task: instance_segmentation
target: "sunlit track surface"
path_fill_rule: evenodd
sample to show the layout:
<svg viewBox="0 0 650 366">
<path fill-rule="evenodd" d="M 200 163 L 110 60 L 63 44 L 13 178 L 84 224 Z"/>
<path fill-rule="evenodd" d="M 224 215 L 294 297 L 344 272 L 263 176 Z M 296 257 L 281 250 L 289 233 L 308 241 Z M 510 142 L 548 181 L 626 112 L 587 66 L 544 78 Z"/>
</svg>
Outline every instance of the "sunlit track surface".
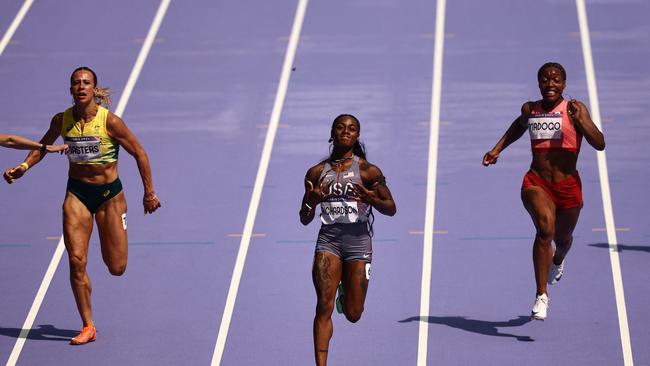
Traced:
<svg viewBox="0 0 650 366">
<path fill-rule="evenodd" d="M 650 94 L 650 67 L 643 60 L 650 56 L 649 26 L 643 15 L 650 13 L 650 4 L 640 1 L 627 3 L 603 2 L 594 4 L 588 7 L 591 30 L 595 72 L 598 78 L 602 120 L 608 143 L 607 152 L 613 208 L 616 218 L 618 245 L 624 284 L 632 350 L 635 365 L 650 364 L 650 351 L 646 345 L 650 336 L 647 313 L 650 253 L 649 207 L 650 201 L 643 182 L 649 177 L 643 166 L 650 151 L 647 142 L 650 136 L 645 117 L 650 111 L 645 101 Z M 594 250 L 607 251 L 602 243 L 591 243 L 590 248 Z M 612 12 L 616 12 L 616 18 L 612 18 Z"/>
<path fill-rule="evenodd" d="M 569 72 L 565 95 L 589 102 L 574 1 L 447 1 L 437 191 L 429 317 L 422 319 L 419 313 L 436 1 L 339 0 L 309 2 L 221 365 L 303 365 L 313 363 L 312 328 L 315 300 L 310 271 L 319 220 L 304 228 L 297 219 L 305 170 L 327 155 L 330 121 L 341 112 L 358 116 L 369 160 L 383 169 L 398 206 L 396 217 L 376 216 L 372 275 L 364 316 L 354 326 L 335 313 L 330 356 L 331 365 L 416 365 L 419 321 L 428 322 L 428 365 L 623 365 L 595 152 L 585 141 L 578 164 L 585 200 L 564 279 L 550 290 L 549 320 L 530 323 L 527 318 L 535 296 L 531 255 L 534 228 L 519 199 L 519 188 L 531 158 L 527 135 L 503 152 L 497 165 L 485 168 L 479 163 L 519 111 L 522 101 L 537 99 L 536 70 L 545 61 L 560 61 Z M 206 365 L 210 363 L 298 0 L 172 1 L 122 117 L 148 151 L 162 209 L 151 216 L 142 216 L 142 186 L 133 159 L 122 150 L 120 172 L 129 204 L 130 264 L 124 277 L 110 277 L 100 257 L 97 235 L 92 236 L 88 268 L 94 286 L 93 303 L 99 341 L 84 347 L 68 347 L 67 342 L 81 327 L 68 281 L 67 259 L 64 254 L 17 365 Z M 647 305 L 650 276 L 650 240 L 646 167 L 650 86 L 650 27 L 644 16 L 650 13 L 647 1 L 586 1 L 607 151 L 612 196 L 635 366 L 650 364 Z M 160 1 L 35 1 L 0 58 L 0 132 L 40 139 L 53 114 L 69 107 L 68 76 L 76 66 L 89 65 L 98 72 L 100 85 L 111 87 L 116 105 Z M 0 184 L 0 364 L 8 358 L 61 233 L 61 205 L 65 190 L 67 163 L 65 157 L 51 155 L 14 185 Z M 12 0 L 0 3 L 0 36 L 9 26 L 24 1 Z M 25 151 L 1 149 L 0 170 L 22 162 Z"/>
</svg>

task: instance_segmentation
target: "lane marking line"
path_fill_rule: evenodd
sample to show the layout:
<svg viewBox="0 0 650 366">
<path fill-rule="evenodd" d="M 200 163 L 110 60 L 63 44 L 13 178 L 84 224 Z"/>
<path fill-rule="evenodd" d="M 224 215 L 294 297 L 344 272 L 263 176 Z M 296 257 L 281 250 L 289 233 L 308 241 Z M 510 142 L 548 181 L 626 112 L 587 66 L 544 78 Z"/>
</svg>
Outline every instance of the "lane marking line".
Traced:
<svg viewBox="0 0 650 366">
<path fill-rule="evenodd" d="M 36 317 L 64 251 L 65 246 L 63 236 L 61 236 L 47 271 L 40 286 L 26 319 L 22 327 L 21 333 L 17 339 L 6 366 L 14 366 L 18 359 L 30 330 Z M 116 115 L 122 115 L 126 106 L 132 90 L 150 50 L 152 41 L 154 39 L 171 0 L 162 0 L 155 17 L 150 27 L 145 43 L 142 48 L 132 71 L 124 91 L 121 96 L 115 112 Z"/>
<path fill-rule="evenodd" d="M 5 49 L 9 43 L 14 34 L 26 15 L 28 11 L 33 3 L 33 0 L 26 0 L 21 7 L 9 27 L 0 41 L 0 55 L 2 55 Z"/>
<path fill-rule="evenodd" d="M 285 98 L 303 23 L 306 11 L 308 0 L 299 0 L 286 53 L 275 100 L 265 140 L 246 219 L 229 289 L 211 363 L 212 366 L 220 365 L 223 355 L 237 295 L 242 274 L 248 250 L 265 180 L 273 146 Z"/>
<path fill-rule="evenodd" d="M 417 230 L 416 230 L 409 231 L 409 234 L 412 235 L 421 235 L 425 234 L 425 231 Z M 432 234 L 448 234 L 448 231 L 446 230 L 433 230 Z"/>
<path fill-rule="evenodd" d="M 227 237 L 242 237 L 245 235 L 242 233 L 231 233 L 227 234 Z M 265 233 L 253 233 L 252 232 L 251 237 L 265 237 L 268 235 Z"/>
<path fill-rule="evenodd" d="M 32 327 L 41 305 L 52 279 L 61 259 L 65 247 L 62 235 L 61 237 L 46 271 L 41 284 L 26 318 L 21 329 L 21 331 L 18 337 L 6 364 L 8 366 L 14 366 L 17 362 L 28 335 Z"/>
<path fill-rule="evenodd" d="M 626 308 L 622 275 L 621 271 L 616 232 L 610 189 L 607 163 L 605 151 L 597 151 L 597 157 L 602 198 L 610 257 L 617 309 L 622 352 L 625 366 L 633 366 L 633 361 Z M 602 126 L 592 52 L 586 7 L 584 0 L 576 0 L 579 26 L 588 90 L 592 118 L 597 127 L 604 132 Z"/>
<path fill-rule="evenodd" d="M 150 51 L 168 8 L 171 0 L 162 0 L 159 6 L 139 54 L 133 67 L 117 106 L 114 113 L 119 116 L 123 115 L 135 85 Z"/>
<path fill-rule="evenodd" d="M 631 228 L 630 228 L 618 227 L 620 228 L 615 228 L 616 231 L 623 232 L 627 232 L 631 231 Z M 609 229 L 607 228 L 592 228 L 592 232 L 605 232 Z"/>
<path fill-rule="evenodd" d="M 427 190 L 423 248 L 420 314 L 421 319 L 428 319 L 430 307 L 431 268 L 433 245 L 436 185 L 437 175 L 438 144 L 439 140 L 442 70 L 444 44 L 445 12 L 446 0 L 438 0 L 436 10 L 436 22 L 434 46 L 433 65 L 432 92 L 429 144 Z M 429 322 L 420 320 L 419 325 L 418 349 L 417 366 L 427 366 L 428 328 Z"/>
</svg>

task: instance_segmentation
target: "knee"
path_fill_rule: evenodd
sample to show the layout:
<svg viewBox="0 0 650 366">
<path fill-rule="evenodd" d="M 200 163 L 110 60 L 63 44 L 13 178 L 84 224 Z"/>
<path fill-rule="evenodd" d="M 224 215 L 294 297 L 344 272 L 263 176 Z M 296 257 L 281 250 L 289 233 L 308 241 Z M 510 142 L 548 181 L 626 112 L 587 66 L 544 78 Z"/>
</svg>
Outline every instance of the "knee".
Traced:
<svg viewBox="0 0 650 366">
<path fill-rule="evenodd" d="M 87 261 L 87 257 L 84 255 L 75 253 L 71 253 L 69 256 L 70 269 L 71 275 L 77 274 L 81 274 L 85 273 L 86 269 Z"/>
<path fill-rule="evenodd" d="M 324 318 L 330 317 L 333 311 L 334 306 L 333 303 L 333 298 L 329 301 L 322 299 L 318 299 L 316 309 L 316 317 L 319 318 L 326 317 Z"/>
<path fill-rule="evenodd" d="M 550 244 L 554 237 L 555 231 L 555 225 L 554 221 L 550 218 L 543 217 L 538 220 L 537 226 L 537 230 L 536 234 L 537 238 L 546 243 Z"/>
<path fill-rule="evenodd" d="M 363 312 L 363 308 L 359 308 L 361 309 L 346 309 L 345 314 L 346 318 L 349 322 L 354 323 L 358 322 L 361 318 Z"/>
<path fill-rule="evenodd" d="M 555 238 L 555 242 L 557 246 L 563 247 L 567 247 L 571 245 L 573 240 L 573 236 L 571 235 L 570 235 L 566 237 Z"/>
<path fill-rule="evenodd" d="M 126 269 L 126 263 L 122 263 L 124 264 L 117 264 L 109 265 L 108 268 L 111 275 L 116 276 L 120 276 L 124 274 Z"/>
</svg>

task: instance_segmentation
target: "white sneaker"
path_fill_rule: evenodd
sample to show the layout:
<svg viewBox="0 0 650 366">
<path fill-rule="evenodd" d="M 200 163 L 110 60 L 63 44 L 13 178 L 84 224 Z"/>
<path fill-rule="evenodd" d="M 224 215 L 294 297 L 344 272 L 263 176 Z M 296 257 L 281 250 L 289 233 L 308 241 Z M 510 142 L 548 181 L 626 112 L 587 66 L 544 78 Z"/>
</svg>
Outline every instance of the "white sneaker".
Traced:
<svg viewBox="0 0 650 366">
<path fill-rule="evenodd" d="M 552 285 L 557 283 L 558 282 L 559 282 L 563 275 L 564 265 L 564 260 L 558 265 L 556 265 L 552 262 L 549 272 L 547 280 L 548 284 Z"/>
<path fill-rule="evenodd" d="M 537 320 L 545 320 L 547 316 L 547 311 L 549 306 L 548 304 L 549 300 L 547 294 L 543 294 L 541 295 L 537 295 L 531 314 L 531 318 Z"/>
</svg>

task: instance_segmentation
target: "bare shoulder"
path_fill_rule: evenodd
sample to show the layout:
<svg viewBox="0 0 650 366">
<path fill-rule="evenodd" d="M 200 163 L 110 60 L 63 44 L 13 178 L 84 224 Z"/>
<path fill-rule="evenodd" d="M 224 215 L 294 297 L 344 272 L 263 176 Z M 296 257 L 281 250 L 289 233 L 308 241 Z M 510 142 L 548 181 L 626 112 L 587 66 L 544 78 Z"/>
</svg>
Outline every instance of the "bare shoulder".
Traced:
<svg viewBox="0 0 650 366">
<path fill-rule="evenodd" d="M 529 115 L 533 109 L 534 107 L 535 102 L 531 101 L 527 101 L 523 103 L 521 109 L 521 114 L 525 116 Z"/>
<path fill-rule="evenodd" d="M 323 170 L 325 165 L 325 161 L 322 161 L 317 164 L 309 168 L 306 174 L 306 179 L 313 181 L 317 181 L 319 178 Z"/>
<path fill-rule="evenodd" d="M 383 177 L 383 174 L 380 168 L 364 159 L 360 159 L 359 163 L 359 167 L 361 175 L 363 180 L 367 182 L 374 182 L 380 180 L 381 177 Z"/>
<path fill-rule="evenodd" d="M 375 165 L 371 163 L 364 159 L 359 159 L 359 166 L 360 170 L 369 173 L 377 173 L 381 174 L 381 170 Z"/>
<path fill-rule="evenodd" d="M 107 120 L 107 124 L 109 125 L 124 124 L 124 121 L 119 117 L 112 112 L 110 111 L 108 111 Z"/>
<path fill-rule="evenodd" d="M 54 115 L 51 120 L 51 126 L 61 126 L 63 121 L 64 112 L 59 112 Z"/>
</svg>

